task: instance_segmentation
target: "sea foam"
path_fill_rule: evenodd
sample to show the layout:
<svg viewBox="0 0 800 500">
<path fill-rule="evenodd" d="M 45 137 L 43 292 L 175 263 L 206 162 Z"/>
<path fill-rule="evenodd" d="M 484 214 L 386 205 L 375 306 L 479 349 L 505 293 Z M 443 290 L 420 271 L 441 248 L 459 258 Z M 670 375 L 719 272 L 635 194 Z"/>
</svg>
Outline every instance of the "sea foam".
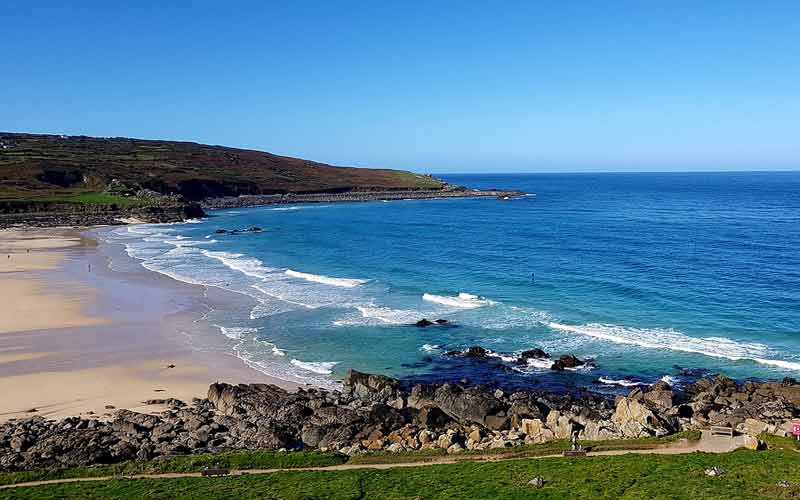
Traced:
<svg viewBox="0 0 800 500">
<path fill-rule="evenodd" d="M 324 375 L 330 375 L 337 362 L 307 362 L 295 359 L 291 359 L 291 364 L 305 370 Z"/>
<path fill-rule="evenodd" d="M 606 385 L 615 385 L 619 386 L 628 387 L 644 386 L 649 384 L 642 382 L 634 381 L 623 379 L 613 379 L 605 377 L 599 377 L 598 381 Z"/>
<path fill-rule="evenodd" d="M 214 325 L 227 337 L 236 340 L 240 340 L 245 336 L 254 334 L 258 332 L 257 328 L 243 327 L 226 327 L 218 325 Z"/>
<path fill-rule="evenodd" d="M 424 293 L 422 297 L 425 301 L 436 303 L 450 307 L 466 309 L 471 309 L 493 304 L 495 304 L 495 302 L 480 296 L 462 292 L 455 296 L 444 296 Z"/>
<path fill-rule="evenodd" d="M 369 280 L 343 278 L 337 278 L 300 272 L 291 269 L 285 271 L 286 275 L 304 280 L 338 287 L 353 288 L 365 283 Z"/>
<path fill-rule="evenodd" d="M 214 251 L 202 250 L 201 253 L 206 256 L 217 260 L 221 262 L 227 267 L 231 269 L 242 273 L 252 277 L 261 278 L 265 278 L 276 270 L 264 266 L 262 261 L 254 258 L 246 257 L 243 254 L 219 251 L 219 252 Z"/>
<path fill-rule="evenodd" d="M 800 370 L 800 363 L 765 358 L 769 351 L 766 345 L 758 343 L 739 342 L 723 337 L 690 337 L 672 329 L 651 328 L 637 328 L 594 323 L 581 325 L 569 325 L 550 321 L 547 326 L 555 330 L 583 335 L 621 344 L 633 345 L 646 348 L 668 350 L 699 354 L 711 357 L 728 359 L 734 361 L 747 360 L 766 365 L 791 370 Z"/>
</svg>

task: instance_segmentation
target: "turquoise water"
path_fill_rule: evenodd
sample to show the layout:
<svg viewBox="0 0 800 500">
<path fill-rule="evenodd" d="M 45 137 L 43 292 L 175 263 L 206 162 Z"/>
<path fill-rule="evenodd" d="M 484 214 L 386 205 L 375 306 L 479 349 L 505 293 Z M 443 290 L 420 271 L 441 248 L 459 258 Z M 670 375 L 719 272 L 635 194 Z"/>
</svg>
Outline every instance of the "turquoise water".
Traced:
<svg viewBox="0 0 800 500">
<path fill-rule="evenodd" d="M 114 229 L 105 238 L 126 244 L 128 253 L 148 268 L 187 282 L 219 287 L 242 294 L 241 307 L 213 311 L 207 318 L 229 342 L 231 350 L 255 368 L 286 379 L 329 384 L 349 368 L 420 378 L 468 377 L 482 381 L 540 384 L 587 384 L 615 380 L 650 382 L 667 375 L 679 380 L 680 368 L 719 371 L 735 377 L 777 378 L 800 374 L 800 173 L 717 173 L 713 174 L 567 174 L 447 176 L 449 181 L 475 188 L 510 188 L 537 194 L 511 200 L 464 199 L 283 206 L 219 211 L 204 220 L 186 224 L 136 226 Z M 504 356 L 537 346 L 555 355 L 569 353 L 596 359 L 597 369 L 553 374 L 544 367 L 503 364 Z M 477 344 L 493 350 L 498 367 L 452 359 L 443 353 Z M 458 326 L 421 329 L 408 325 L 422 318 L 445 318 Z M 255 226 L 264 227 L 264 233 L 221 235 L 214 230 Z"/>
</svg>

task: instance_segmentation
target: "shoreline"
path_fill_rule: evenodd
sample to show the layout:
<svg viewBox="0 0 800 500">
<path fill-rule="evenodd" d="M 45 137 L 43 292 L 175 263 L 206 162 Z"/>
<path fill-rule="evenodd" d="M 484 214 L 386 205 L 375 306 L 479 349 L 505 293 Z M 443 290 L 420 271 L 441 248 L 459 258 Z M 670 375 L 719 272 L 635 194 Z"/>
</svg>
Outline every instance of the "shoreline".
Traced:
<svg viewBox="0 0 800 500">
<path fill-rule="evenodd" d="M 25 306 L 24 314 L 5 314 L 0 317 L 0 388 L 9 395 L 0 407 L 0 421 L 36 415 L 58 418 L 81 415 L 110 417 L 110 409 L 124 408 L 146 412 L 163 411 L 165 404 L 143 404 L 149 400 L 204 398 L 209 385 L 216 381 L 235 383 L 267 383 L 291 390 L 308 385 L 268 375 L 232 352 L 224 337 L 205 318 L 215 305 L 243 298 L 240 294 L 211 286 L 188 283 L 142 267 L 137 259 L 128 256 L 119 243 L 101 241 L 100 233 L 114 228 L 96 227 L 0 231 L 0 273 L 4 291 Z M 608 397 L 629 391 L 635 386 L 622 383 L 604 387 L 543 388 L 549 392 L 566 394 L 577 388 Z M 408 376 L 411 383 L 446 383 L 440 376 Z M 487 365 L 479 370 L 494 378 L 497 367 Z M 13 302 L 2 296 L 6 309 Z M 36 314 L 36 310 L 46 309 L 48 314 Z M 16 323 L 4 326 L 12 317 Z"/>
<path fill-rule="evenodd" d="M 141 223 L 167 223 L 180 222 L 208 215 L 202 210 L 255 207 L 279 204 L 306 203 L 329 203 L 416 200 L 463 198 L 495 197 L 501 199 L 507 199 L 527 194 L 520 191 L 496 190 L 469 190 L 465 188 L 444 190 L 358 191 L 337 193 L 323 193 L 226 196 L 206 199 L 199 204 L 193 203 L 171 207 L 167 210 L 160 208 L 151 210 L 137 209 L 120 210 L 103 207 L 98 209 L 78 206 L 66 207 L 58 210 L 22 211 L 0 209 L 0 230 L 7 229 L 23 230 L 33 228 L 92 227 L 122 225 Z"/>
<path fill-rule="evenodd" d="M 246 366 L 243 360 L 209 342 L 198 349 L 189 342 L 207 333 L 211 340 L 225 337 L 203 326 L 211 307 L 239 297 L 237 293 L 219 291 L 219 297 L 208 296 L 213 287 L 192 285 L 143 268 L 114 242 L 101 242 L 96 229 L 61 229 L 0 232 L 0 251 L 8 252 L 4 263 L 0 260 L 0 278 L 4 285 L 16 279 L 33 280 L 37 286 L 15 289 L 17 302 L 39 303 L 47 296 L 48 327 L 28 323 L 38 316 L 9 314 L 18 322 L 8 331 L 0 331 L 0 390 L 6 396 L 0 404 L 0 471 L 27 470 L 45 467 L 71 467 L 201 453 L 252 449 L 336 451 L 345 454 L 430 450 L 450 454 L 545 443 L 577 436 L 583 441 L 664 437 L 717 424 L 743 434 L 742 443 L 754 450 L 762 445 L 757 436 L 766 433 L 787 436 L 800 402 L 800 385 L 794 380 L 742 384 L 723 376 L 700 379 L 681 389 L 664 381 L 623 390 L 615 399 L 587 387 L 570 392 L 534 389 L 502 390 L 468 381 L 417 382 L 350 370 L 339 389 L 311 388 L 278 380 Z M 459 355 L 466 360 L 489 361 L 477 351 Z"/>
<path fill-rule="evenodd" d="M 294 390 L 298 385 L 268 376 L 245 365 L 243 361 L 224 351 L 198 350 L 188 343 L 185 332 L 200 334 L 197 318 L 208 308 L 204 288 L 181 283 L 142 268 L 118 272 L 107 267 L 114 257 L 107 253 L 109 245 L 99 244 L 92 239 L 94 229 L 0 230 L 0 250 L 4 258 L 0 264 L 0 312 L 0 391 L 6 396 L 0 404 L 0 421 L 37 415 L 53 418 L 84 415 L 108 417 L 115 408 L 124 408 L 147 412 L 163 411 L 164 404 L 144 404 L 149 400 L 204 398 L 210 384 L 218 380 L 271 383 Z"/>
<path fill-rule="evenodd" d="M 240 195 L 236 197 L 222 197 L 205 200 L 202 204 L 204 209 L 221 209 L 255 207 L 282 204 L 305 203 L 329 203 L 385 201 L 420 200 L 458 198 L 482 198 L 491 197 L 503 199 L 527 195 L 523 192 L 512 190 L 484 190 L 453 189 L 449 190 L 423 190 L 401 191 L 375 191 L 332 193 L 327 193 L 256 195 Z"/>
</svg>

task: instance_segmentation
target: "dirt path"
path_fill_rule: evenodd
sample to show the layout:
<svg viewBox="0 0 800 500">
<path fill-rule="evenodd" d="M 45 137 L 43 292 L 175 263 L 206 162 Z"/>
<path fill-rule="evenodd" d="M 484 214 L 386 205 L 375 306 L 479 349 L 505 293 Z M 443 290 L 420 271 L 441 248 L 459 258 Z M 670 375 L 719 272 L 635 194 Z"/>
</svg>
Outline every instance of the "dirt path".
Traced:
<svg viewBox="0 0 800 500">
<path fill-rule="evenodd" d="M 382 470 L 396 468 L 406 468 L 459 463 L 464 462 L 491 462 L 500 461 L 563 458 L 562 454 L 510 457 L 501 455 L 468 457 L 442 457 L 427 461 L 374 464 L 344 464 L 329 466 L 290 468 L 234 470 L 230 472 L 229 476 L 255 475 L 297 471 L 342 471 L 363 469 Z M 588 453 L 587 457 L 616 456 L 628 454 L 654 454 L 665 455 L 686 454 L 695 452 L 726 453 L 742 447 L 743 443 L 742 435 L 733 438 L 722 436 L 713 436 L 707 431 L 703 431 L 701 439 L 695 442 L 680 441 L 672 444 L 657 448 L 609 450 Z M 0 486 L 0 490 L 24 487 L 81 482 L 105 481 L 115 479 L 167 479 L 203 477 L 199 471 L 190 473 L 176 473 L 144 474 L 120 476 L 105 476 L 34 481 Z"/>
</svg>

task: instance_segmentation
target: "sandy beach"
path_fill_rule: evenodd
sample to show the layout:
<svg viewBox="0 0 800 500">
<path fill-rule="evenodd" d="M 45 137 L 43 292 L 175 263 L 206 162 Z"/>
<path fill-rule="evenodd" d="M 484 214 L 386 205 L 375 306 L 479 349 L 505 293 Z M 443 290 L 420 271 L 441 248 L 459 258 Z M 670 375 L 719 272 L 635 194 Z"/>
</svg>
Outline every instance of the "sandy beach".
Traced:
<svg viewBox="0 0 800 500">
<path fill-rule="evenodd" d="M 247 367 L 238 359 L 226 353 L 194 350 L 184 337 L 198 311 L 193 309 L 203 294 L 202 288 L 178 283 L 144 270 L 124 275 L 109 270 L 107 258 L 97 253 L 97 242 L 75 229 L 0 230 L 0 393 L 5 394 L 0 403 L 0 421 L 37 415 L 54 418 L 76 415 L 109 415 L 114 409 L 125 408 L 140 411 L 161 411 L 164 405 L 143 403 L 148 400 L 174 398 L 189 402 L 193 397 L 204 397 L 210 383 L 220 380 L 231 382 L 269 382 L 292 388 L 292 384 L 273 379 Z M 176 327 L 176 318 L 184 319 L 181 328 Z"/>
</svg>

